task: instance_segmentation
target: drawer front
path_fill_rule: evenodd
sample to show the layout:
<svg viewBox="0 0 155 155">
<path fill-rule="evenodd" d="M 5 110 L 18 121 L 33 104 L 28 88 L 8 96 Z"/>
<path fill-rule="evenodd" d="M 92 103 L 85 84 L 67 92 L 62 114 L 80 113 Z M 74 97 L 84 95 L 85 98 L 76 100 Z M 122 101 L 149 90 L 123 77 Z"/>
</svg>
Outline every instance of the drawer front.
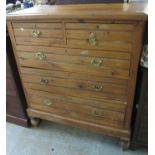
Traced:
<svg viewBox="0 0 155 155">
<path fill-rule="evenodd" d="M 132 50 L 132 34 L 133 26 L 128 24 L 110 24 L 82 23 L 66 23 L 66 31 L 67 45 L 70 46 L 77 46 L 77 47 L 81 46 L 85 48 L 99 49 L 112 50 L 120 51 L 129 52 Z"/>
<path fill-rule="evenodd" d="M 107 58 L 106 56 L 98 57 L 79 56 L 61 55 L 55 54 L 51 54 L 44 52 L 36 52 L 32 53 L 24 52 L 19 52 L 18 54 L 19 58 L 24 60 L 29 59 L 41 60 L 49 62 L 62 63 L 69 63 L 82 65 L 86 65 L 91 67 L 91 66 L 95 67 L 94 66 L 102 69 L 102 67 L 116 68 L 121 69 L 125 69 L 129 70 L 130 64 L 131 63 L 127 60 L 123 60 L 114 58 Z"/>
<path fill-rule="evenodd" d="M 28 90 L 29 94 L 30 104 L 33 109 L 35 109 L 45 111 L 54 114 L 60 115 L 65 117 L 69 117 L 80 120 L 84 120 L 95 123 L 105 125 L 122 126 L 124 118 L 124 114 L 120 112 L 112 111 L 100 108 L 101 109 L 90 106 L 87 105 L 74 103 L 73 101 L 67 101 L 63 99 L 65 98 L 59 96 L 55 96 L 48 93 L 45 94 L 43 91 L 43 93 L 40 91 Z"/>
<path fill-rule="evenodd" d="M 72 88 L 74 89 L 90 91 L 102 93 L 106 93 L 127 95 L 127 86 L 115 84 L 108 83 L 102 82 L 83 81 L 81 80 L 70 79 L 55 77 L 48 76 L 42 75 L 43 76 L 33 75 L 23 75 L 23 82 L 28 83 L 33 83 L 45 85 L 51 86 L 50 85 L 62 87 L 68 88 Z"/>
<path fill-rule="evenodd" d="M 43 45 L 60 44 L 64 44 L 64 31 L 61 23 L 13 23 L 13 27 L 15 39 L 17 45 Z"/>
<path fill-rule="evenodd" d="M 123 31 L 133 31 L 134 27 L 133 25 L 129 24 L 112 24 L 96 23 L 66 23 L 66 29 L 75 30 L 73 29 L 86 30 L 101 30 L 99 31 L 107 30 L 112 31 L 110 30 Z"/>
<path fill-rule="evenodd" d="M 111 98 L 115 100 L 126 102 L 127 98 L 127 90 L 128 86 L 125 82 L 124 80 L 120 81 L 108 78 L 101 79 L 101 81 L 98 81 L 92 77 L 93 81 L 89 81 L 84 75 L 85 80 L 79 78 L 82 78 L 81 74 L 73 76 L 68 76 L 69 74 L 65 72 L 67 74 L 64 74 L 58 71 L 59 72 L 51 71 L 46 71 L 35 69 L 29 69 L 21 68 L 22 78 L 23 81 L 26 88 L 29 88 L 37 90 L 48 91 L 52 93 L 63 94 L 69 95 L 72 96 L 87 98 L 94 98 L 95 101 L 97 98 L 102 99 L 109 99 Z"/>
<path fill-rule="evenodd" d="M 74 50 L 68 49 L 63 49 L 59 48 L 61 49 L 56 49 L 56 52 L 54 49 L 43 52 L 41 50 L 36 52 L 34 48 L 32 52 L 29 48 L 27 52 L 17 50 L 17 54 L 19 58 L 19 62 L 21 66 L 42 69 L 54 70 L 59 71 L 63 71 L 79 73 L 86 75 L 88 74 L 92 74 L 98 76 L 112 77 L 113 78 L 128 79 L 129 77 L 130 61 L 130 54 L 122 55 L 121 52 L 110 52 L 96 53 L 96 51 L 90 51 L 90 56 L 88 55 L 89 51 L 84 53 L 88 53 L 85 55 L 76 55 L 80 53 L 80 50 L 75 50 L 75 56 L 74 54 Z M 64 54 L 60 54 L 61 52 L 65 52 Z M 125 56 L 125 58 L 122 57 Z"/>
<path fill-rule="evenodd" d="M 98 50 L 82 49 L 65 48 L 50 47 L 36 46 L 29 46 L 20 45 L 16 46 L 17 53 L 18 52 L 28 52 L 26 53 L 35 52 L 40 52 L 45 53 L 45 52 L 49 54 L 53 54 L 69 56 L 80 56 L 97 57 L 104 57 L 114 59 L 126 60 L 130 61 L 131 54 L 128 52 L 113 51 L 103 50 Z"/>
<path fill-rule="evenodd" d="M 30 75 L 32 76 L 49 77 L 58 78 L 67 79 L 71 79 L 83 81 L 91 81 L 95 83 L 95 82 L 99 82 L 103 83 L 102 82 L 114 84 L 118 85 L 127 86 L 128 84 L 128 80 L 124 79 L 112 78 L 101 76 L 101 75 L 93 77 L 95 76 L 92 74 L 84 74 L 72 72 L 62 71 L 47 70 L 37 69 L 21 67 L 21 72 L 23 77 L 26 76 Z"/>
<path fill-rule="evenodd" d="M 28 93 L 29 95 L 30 93 L 30 97 L 32 100 L 32 96 L 37 96 L 39 95 L 41 97 L 45 97 L 43 98 L 48 99 L 52 102 L 53 101 L 58 101 L 59 99 L 59 102 L 60 103 L 55 106 L 61 107 L 60 106 L 59 104 L 61 104 L 62 105 L 61 109 L 62 108 L 66 105 L 63 106 L 64 103 L 65 104 L 71 103 L 78 106 L 79 105 L 83 105 L 92 107 L 106 110 L 111 111 L 119 112 L 123 113 L 125 112 L 126 104 L 127 103 L 119 101 L 113 100 L 105 100 L 107 99 L 100 101 L 88 99 L 79 98 L 71 96 L 67 96 L 61 95 L 56 94 L 37 90 L 30 89 L 26 89 Z M 37 100 L 36 97 L 34 97 L 34 100 Z M 40 102 L 39 100 L 38 102 Z M 47 103 L 48 105 L 48 102 Z"/>
<path fill-rule="evenodd" d="M 105 93 L 98 91 L 90 91 L 78 89 L 69 88 L 65 87 L 45 84 L 41 84 L 44 83 L 46 83 L 46 81 L 42 81 L 44 82 L 38 84 L 36 83 L 24 83 L 25 88 L 27 88 L 31 89 L 44 91 L 56 94 L 64 95 L 69 96 L 85 98 L 86 99 L 99 100 L 101 101 L 105 99 L 110 99 L 118 101 L 126 102 L 127 100 L 127 94 L 119 94 L 111 93 L 103 92 Z M 94 89 L 100 89 L 101 89 L 99 85 L 99 88 L 98 87 Z"/>
<path fill-rule="evenodd" d="M 78 72 L 78 73 L 91 75 L 98 76 L 110 77 L 122 79 L 128 79 L 129 77 L 129 72 L 128 70 L 116 69 L 104 67 L 100 68 L 87 66 L 80 66 L 76 64 L 58 63 L 45 61 L 33 60 L 27 59 L 29 60 L 21 60 L 20 58 L 19 62 L 21 66 L 26 67 L 31 67 L 41 69 L 55 70 L 71 72 Z"/>
</svg>

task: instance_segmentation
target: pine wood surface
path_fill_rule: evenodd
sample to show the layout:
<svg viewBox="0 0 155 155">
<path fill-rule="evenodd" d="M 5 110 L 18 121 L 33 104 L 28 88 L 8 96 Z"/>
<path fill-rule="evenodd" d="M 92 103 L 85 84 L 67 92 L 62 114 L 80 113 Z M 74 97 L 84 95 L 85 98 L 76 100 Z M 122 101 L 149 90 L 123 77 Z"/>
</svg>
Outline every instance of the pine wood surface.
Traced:
<svg viewBox="0 0 155 155">
<path fill-rule="evenodd" d="M 12 42 L 17 63 L 27 101 L 29 106 L 27 110 L 29 117 L 36 117 L 62 123 L 85 128 L 94 131 L 117 137 L 128 142 L 130 138 L 131 119 L 137 73 L 137 69 L 142 48 L 143 34 L 144 29 L 147 18 L 147 4 L 141 3 L 131 3 L 127 4 L 105 4 L 53 6 L 48 6 L 36 7 L 13 13 L 7 15 L 7 23 Z M 32 33 L 34 31 L 39 31 L 39 35 L 35 38 Z M 40 60 L 37 56 L 38 53 L 44 56 Z"/>
</svg>

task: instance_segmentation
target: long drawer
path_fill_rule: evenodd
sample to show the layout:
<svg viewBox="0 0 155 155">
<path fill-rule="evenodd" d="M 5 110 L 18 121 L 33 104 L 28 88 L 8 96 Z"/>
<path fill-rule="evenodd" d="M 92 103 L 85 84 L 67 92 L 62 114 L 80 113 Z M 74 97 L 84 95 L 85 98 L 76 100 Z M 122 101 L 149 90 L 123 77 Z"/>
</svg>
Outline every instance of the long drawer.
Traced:
<svg viewBox="0 0 155 155">
<path fill-rule="evenodd" d="M 36 68 L 40 69 L 55 70 L 71 72 L 86 74 L 90 74 L 94 76 L 99 76 L 110 77 L 124 79 L 128 79 L 129 77 L 129 71 L 127 70 L 123 70 L 115 68 L 109 68 L 105 67 L 101 69 L 101 68 L 94 67 L 88 66 L 80 66 L 76 64 L 59 63 L 43 61 L 35 60 L 20 60 L 19 62 L 21 66 L 26 67 Z"/>
<path fill-rule="evenodd" d="M 13 23 L 13 27 L 15 39 L 17 45 L 44 45 L 42 46 L 57 44 L 64 44 L 65 40 L 64 39 L 64 30 L 62 24 L 63 23 Z"/>
<path fill-rule="evenodd" d="M 26 67 L 45 69 L 51 70 L 72 72 L 86 74 L 92 74 L 97 76 L 114 77 L 114 78 L 127 79 L 129 78 L 130 61 L 130 56 L 129 54 L 125 55 L 127 57 L 123 58 L 122 52 L 104 52 L 103 50 L 102 57 L 100 52 L 100 56 L 89 56 L 89 54 L 85 55 L 74 55 L 74 49 L 73 51 L 69 49 L 67 50 L 63 49 L 59 49 L 59 51 L 66 52 L 63 54 L 55 54 L 56 52 L 54 49 L 46 52 L 41 52 L 29 51 L 30 50 L 29 48 L 28 52 L 20 51 L 18 50 L 17 54 L 19 58 L 19 62 L 21 66 Z M 69 54 L 67 54 L 68 51 L 73 53 L 73 55 Z M 95 52 L 97 51 L 94 51 L 94 55 L 98 55 Z M 80 51 L 75 50 L 76 53 Z M 118 58 L 115 58 L 116 54 Z M 90 52 L 93 53 L 93 51 Z"/>
<path fill-rule="evenodd" d="M 40 75 L 34 75 L 24 74 L 22 78 L 24 83 L 32 83 L 45 85 L 52 86 L 57 86 L 62 87 L 75 89 L 82 90 L 97 92 L 102 93 L 107 93 L 116 94 L 127 95 L 127 85 L 122 85 L 109 83 L 103 82 L 105 81 L 100 82 L 96 81 L 97 82 L 79 80 L 75 79 L 71 79 L 58 77 L 53 77 L 51 73 L 51 76 L 45 76 L 44 74 Z"/>
<path fill-rule="evenodd" d="M 57 54 L 61 55 L 76 56 L 81 56 L 98 57 L 103 57 L 116 59 L 127 60 L 129 60 L 130 62 L 131 54 L 130 52 L 113 51 L 103 50 L 97 50 L 83 49 L 67 48 L 50 47 L 46 46 L 47 47 L 41 46 L 33 46 L 20 45 L 16 46 L 17 53 L 18 52 L 25 52 L 29 53 L 30 52 L 40 52 L 44 53 L 45 52 L 49 54 Z"/>
<path fill-rule="evenodd" d="M 21 67 L 21 69 L 22 79 L 26 88 L 31 88 L 31 89 L 47 91 L 53 93 L 54 90 L 56 94 L 57 93 L 60 94 L 64 94 L 72 96 L 80 96 L 84 98 L 111 98 L 115 100 L 121 100 L 125 102 L 127 99 L 128 85 L 123 82 L 125 82 L 124 80 L 120 81 L 115 80 L 106 78 L 102 79 L 99 81 L 94 78 L 93 81 L 87 79 L 88 74 L 85 78 L 86 73 L 85 75 L 84 73 L 85 80 L 81 79 L 77 79 L 79 78 L 81 74 L 77 77 L 78 76 L 74 76 L 77 78 L 66 76 L 69 74 L 61 76 L 61 73 L 57 72 L 58 71 L 52 72 L 47 72 L 47 70 L 43 71 L 43 70 L 34 69 L 30 69 Z M 54 75 L 54 73 L 56 74 L 58 75 Z M 33 74 L 30 73 L 34 72 L 33 73 Z"/>
<path fill-rule="evenodd" d="M 72 72 L 62 71 L 46 70 L 30 68 L 25 67 L 21 67 L 21 69 L 22 77 L 30 75 L 32 76 L 49 77 L 58 78 L 67 79 L 71 79 L 85 81 L 91 81 L 95 83 L 95 82 L 99 82 L 100 83 L 104 82 L 108 84 L 110 83 L 111 84 L 118 84 L 123 86 L 127 86 L 128 85 L 128 81 L 127 79 L 123 79 L 111 78 L 100 75 L 94 77 L 94 75 L 92 74 L 84 74 Z"/>
<path fill-rule="evenodd" d="M 40 110 L 54 114 L 60 115 L 65 117 L 69 117 L 80 120 L 83 120 L 99 124 L 112 126 L 119 127 L 123 126 L 124 114 L 125 113 L 115 111 L 113 110 L 109 110 L 100 108 L 97 108 L 90 106 L 87 105 L 74 103 L 74 101 L 67 101 L 62 98 L 41 91 L 36 91 L 29 89 L 28 91 L 30 102 L 30 106 L 34 109 Z"/>
<path fill-rule="evenodd" d="M 83 65 L 94 66 L 102 68 L 103 67 L 107 67 L 116 68 L 114 67 L 121 69 L 125 69 L 129 70 L 130 64 L 131 63 L 127 60 L 123 60 L 114 58 L 107 58 L 106 56 L 98 57 L 79 56 L 63 55 L 54 54 L 50 54 L 45 52 L 35 52 L 31 53 L 25 52 L 18 52 L 18 55 L 20 59 L 24 60 L 28 59 L 43 60 L 48 62 L 52 62 L 69 63 Z"/>
<path fill-rule="evenodd" d="M 106 99 L 101 101 L 88 99 L 79 98 L 71 96 L 67 96 L 61 95 L 56 94 L 37 90 L 30 89 L 26 89 L 28 94 L 37 96 L 39 95 L 47 99 L 47 101 L 48 101 L 49 98 L 50 102 L 52 99 L 52 101 L 59 100 L 59 104 L 57 105 L 58 107 L 60 103 L 61 104 L 63 108 L 63 103 L 66 104 L 71 103 L 76 106 L 77 105 L 81 105 L 90 106 L 95 108 L 99 108 L 100 110 L 100 108 L 105 110 L 119 112 L 123 113 L 125 112 L 126 104 L 128 103 L 114 100 L 106 100 Z M 47 103 L 49 102 L 44 102 L 46 103 L 49 104 Z M 30 97 L 31 99 L 31 96 Z"/>
<path fill-rule="evenodd" d="M 63 95 L 76 97 L 90 99 L 95 100 L 99 100 L 101 101 L 105 99 L 110 99 L 118 101 L 127 102 L 127 94 L 122 94 L 106 93 L 100 92 L 96 91 L 96 92 L 84 90 L 79 89 L 75 89 L 64 87 L 56 86 L 52 85 L 48 85 L 33 83 L 24 83 L 24 87 L 27 89 L 39 90 L 52 93 L 57 94 Z M 101 89 L 99 88 L 101 87 L 97 88 L 97 89 Z"/>
</svg>

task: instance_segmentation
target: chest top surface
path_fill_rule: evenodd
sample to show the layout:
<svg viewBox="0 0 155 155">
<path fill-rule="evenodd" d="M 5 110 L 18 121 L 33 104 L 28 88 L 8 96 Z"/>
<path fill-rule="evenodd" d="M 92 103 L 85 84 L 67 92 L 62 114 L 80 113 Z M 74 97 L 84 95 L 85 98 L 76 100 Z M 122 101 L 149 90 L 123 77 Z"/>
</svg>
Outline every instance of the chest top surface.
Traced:
<svg viewBox="0 0 155 155">
<path fill-rule="evenodd" d="M 85 4 L 75 5 L 49 6 L 35 6 L 35 7 L 7 14 L 7 20 L 24 20 L 29 19 L 27 20 L 40 19 L 87 19 L 91 19 L 114 20 L 136 20 L 140 21 L 140 20 L 144 21 L 147 20 L 147 3 L 124 3 L 116 4 L 110 3 L 112 4 Z"/>
</svg>

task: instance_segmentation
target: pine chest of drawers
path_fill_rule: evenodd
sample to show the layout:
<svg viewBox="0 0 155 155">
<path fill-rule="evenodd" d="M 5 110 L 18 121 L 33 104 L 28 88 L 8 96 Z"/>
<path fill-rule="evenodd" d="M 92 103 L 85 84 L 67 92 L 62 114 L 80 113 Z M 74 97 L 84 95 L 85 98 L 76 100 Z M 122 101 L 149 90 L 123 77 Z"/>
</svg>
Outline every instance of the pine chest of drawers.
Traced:
<svg viewBox="0 0 155 155">
<path fill-rule="evenodd" d="M 45 6 L 28 9 L 7 15 L 7 25 L 13 46 L 16 59 L 28 105 L 27 113 L 31 119 L 32 123 L 36 123 L 37 118 L 39 118 L 75 126 L 117 137 L 126 142 L 123 146 L 128 146 L 130 139 L 130 127 L 137 72 L 137 68 L 141 51 L 143 32 L 147 15 L 144 10 L 147 4 L 141 4 L 137 4 L 79 5 L 53 6 Z"/>
</svg>

